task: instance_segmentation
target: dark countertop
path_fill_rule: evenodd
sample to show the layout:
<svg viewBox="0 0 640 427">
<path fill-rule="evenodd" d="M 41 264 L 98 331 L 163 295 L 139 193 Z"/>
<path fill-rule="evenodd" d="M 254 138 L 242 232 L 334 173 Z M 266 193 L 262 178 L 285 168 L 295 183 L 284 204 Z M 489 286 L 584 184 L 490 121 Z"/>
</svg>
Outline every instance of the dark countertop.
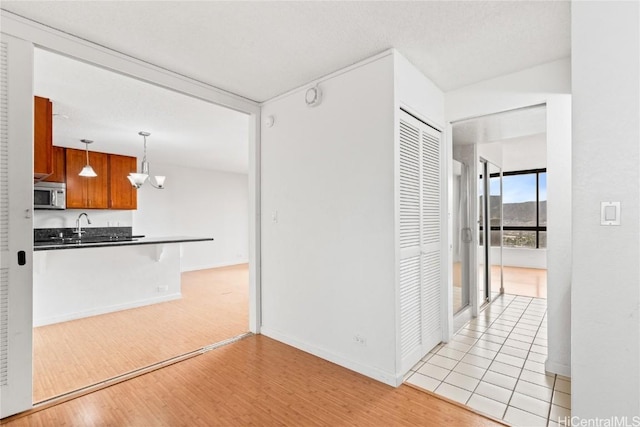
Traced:
<svg viewBox="0 0 640 427">
<path fill-rule="evenodd" d="M 69 241 L 38 241 L 34 242 L 34 251 L 77 249 L 103 247 L 143 245 L 192 242 L 213 241 L 214 239 L 210 237 L 193 237 L 183 236 L 161 237 L 147 237 L 127 236 L 104 241 L 79 241 L 75 240 Z"/>
</svg>

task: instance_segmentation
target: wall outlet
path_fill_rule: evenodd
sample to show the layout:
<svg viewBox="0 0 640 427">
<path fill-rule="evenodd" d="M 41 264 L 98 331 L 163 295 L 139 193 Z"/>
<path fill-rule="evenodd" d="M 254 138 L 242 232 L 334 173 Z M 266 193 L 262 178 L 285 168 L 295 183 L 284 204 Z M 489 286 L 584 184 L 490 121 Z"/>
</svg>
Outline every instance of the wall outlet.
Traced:
<svg viewBox="0 0 640 427">
<path fill-rule="evenodd" d="M 162 285 L 157 287 L 158 292 L 167 292 L 169 290 L 169 286 L 167 285 Z"/>
<path fill-rule="evenodd" d="M 353 339 L 355 343 L 361 346 L 366 346 L 366 338 L 358 334 L 354 335 Z"/>
</svg>

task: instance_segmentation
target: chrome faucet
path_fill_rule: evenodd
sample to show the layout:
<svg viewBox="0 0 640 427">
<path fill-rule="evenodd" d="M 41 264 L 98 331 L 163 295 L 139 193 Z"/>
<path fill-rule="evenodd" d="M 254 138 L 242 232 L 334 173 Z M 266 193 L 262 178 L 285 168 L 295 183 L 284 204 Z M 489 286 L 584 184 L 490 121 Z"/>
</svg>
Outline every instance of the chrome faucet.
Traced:
<svg viewBox="0 0 640 427">
<path fill-rule="evenodd" d="M 78 239 L 79 237 L 80 239 L 85 232 L 81 227 L 81 221 L 80 223 L 81 218 L 84 214 L 87 220 L 87 224 L 90 225 L 91 221 L 87 213 L 83 212 L 82 213 L 81 212 L 76 220 L 76 228 L 73 232 L 73 233 L 78 235 Z"/>
</svg>

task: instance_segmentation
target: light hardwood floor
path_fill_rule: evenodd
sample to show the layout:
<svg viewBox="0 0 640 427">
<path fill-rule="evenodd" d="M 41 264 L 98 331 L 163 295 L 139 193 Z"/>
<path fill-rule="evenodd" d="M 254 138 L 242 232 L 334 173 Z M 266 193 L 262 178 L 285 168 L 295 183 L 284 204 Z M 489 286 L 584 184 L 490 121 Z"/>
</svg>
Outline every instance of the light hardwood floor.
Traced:
<svg viewBox="0 0 640 427">
<path fill-rule="evenodd" d="M 248 331 L 248 264 L 236 266 L 182 273 L 182 298 L 178 300 L 51 325 L 34 328 L 34 403 L 132 371 L 243 333 Z"/>
<path fill-rule="evenodd" d="M 543 298 L 547 298 L 547 270 L 530 268 L 503 266 L 503 285 L 506 294 L 525 296 L 530 297 Z M 462 307 L 461 295 L 462 297 L 461 263 L 453 263 L 453 312 L 457 311 Z M 492 283 L 492 292 L 499 293 L 500 289 L 499 280 L 499 266 L 492 266 L 492 277 L 497 278 Z"/>
<path fill-rule="evenodd" d="M 263 426 L 281 425 L 296 426 L 494 426 L 501 425 L 460 407 L 405 385 L 393 388 L 258 334 L 179 363 L 6 423 L 9 427 L 28 426 L 93 426 L 101 425 L 124 426 Z"/>
<path fill-rule="evenodd" d="M 503 283 L 504 289 L 507 294 L 541 298 L 547 298 L 547 269 L 539 269 L 519 267 L 503 267 Z M 499 284 L 491 290 L 499 293 Z"/>
</svg>

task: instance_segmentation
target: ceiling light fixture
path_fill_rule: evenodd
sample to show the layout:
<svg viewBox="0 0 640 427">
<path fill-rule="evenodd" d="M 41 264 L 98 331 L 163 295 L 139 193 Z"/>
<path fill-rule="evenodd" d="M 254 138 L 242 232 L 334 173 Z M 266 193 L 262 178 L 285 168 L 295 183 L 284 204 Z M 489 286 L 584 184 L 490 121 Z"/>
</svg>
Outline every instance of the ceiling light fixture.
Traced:
<svg viewBox="0 0 640 427">
<path fill-rule="evenodd" d="M 89 158 L 88 145 L 94 142 L 91 140 L 86 139 L 82 139 L 81 142 L 85 144 L 86 158 L 86 164 L 82 169 L 79 174 L 79 176 L 86 177 L 95 177 L 98 175 L 90 165 L 89 162 Z"/>
<path fill-rule="evenodd" d="M 146 159 L 147 136 L 151 136 L 149 132 L 141 131 L 138 134 L 144 137 L 144 152 L 143 159 L 141 163 L 141 169 L 140 173 L 130 173 L 127 177 L 131 183 L 134 188 L 138 189 L 148 180 L 149 184 L 153 187 L 157 189 L 164 189 L 165 176 L 155 176 L 156 185 L 149 179 L 149 164 Z"/>
</svg>

